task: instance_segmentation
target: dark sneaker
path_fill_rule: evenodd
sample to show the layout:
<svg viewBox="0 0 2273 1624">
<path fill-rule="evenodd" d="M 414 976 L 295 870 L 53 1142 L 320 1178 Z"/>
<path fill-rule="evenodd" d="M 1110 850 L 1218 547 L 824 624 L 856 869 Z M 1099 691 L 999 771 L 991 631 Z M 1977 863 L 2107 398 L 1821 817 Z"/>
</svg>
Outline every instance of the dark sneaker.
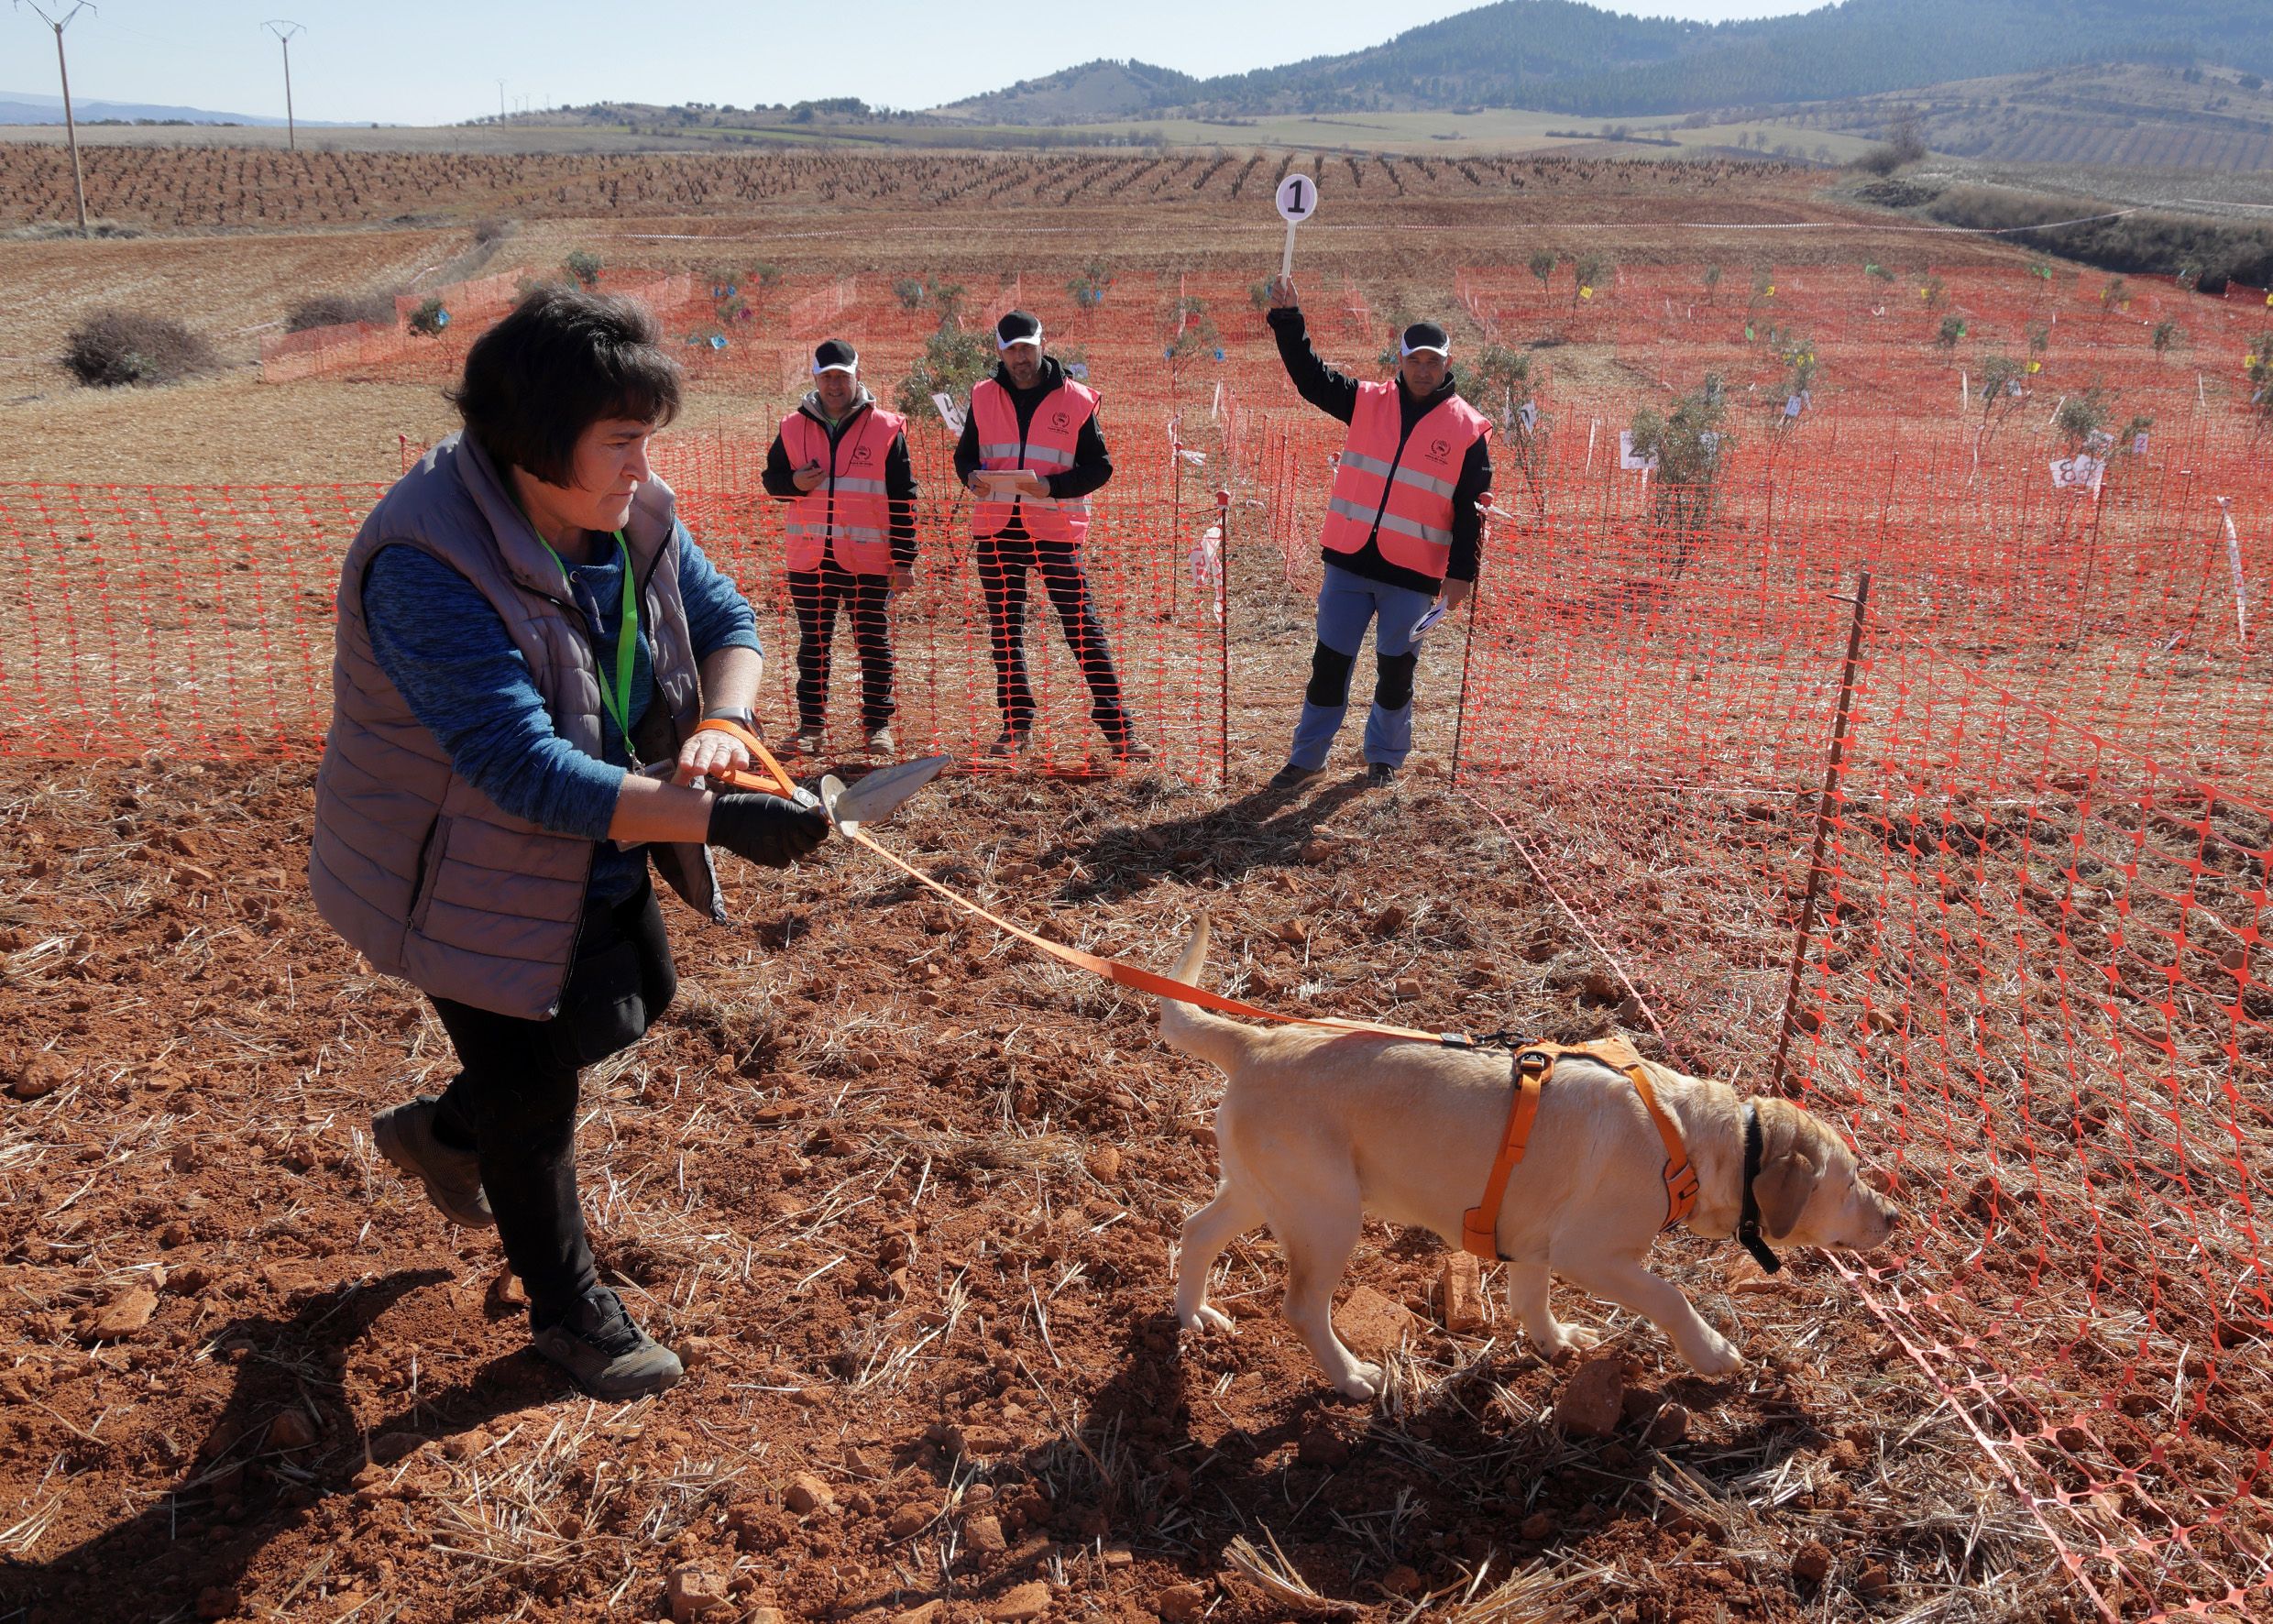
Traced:
<svg viewBox="0 0 2273 1624">
<path fill-rule="evenodd" d="M 1108 742 L 1114 763 L 1125 767 L 1149 764 L 1154 759 L 1154 753 L 1148 746 L 1132 737 L 1109 738 Z"/>
<path fill-rule="evenodd" d="M 1369 788 L 1381 789 L 1393 787 L 1398 769 L 1386 763 L 1372 763 L 1367 767 L 1367 784 Z"/>
<path fill-rule="evenodd" d="M 982 753 L 982 759 L 992 761 L 1008 761 L 1027 750 L 1029 740 L 1028 730 L 1006 727 Z"/>
<path fill-rule="evenodd" d="M 1286 791 L 1298 788 L 1323 775 L 1324 767 L 1307 768 L 1290 763 L 1281 768 L 1268 780 L 1266 788 L 1276 791 Z"/>
<path fill-rule="evenodd" d="M 434 1096 L 422 1095 L 377 1114 L 372 1120 L 373 1139 L 381 1155 L 406 1175 L 421 1181 L 430 1202 L 454 1223 L 468 1228 L 491 1228 L 496 1221 L 482 1186 L 477 1153 L 444 1146 L 434 1135 L 438 1101 Z"/>
<path fill-rule="evenodd" d="M 628 1316 L 615 1292 L 602 1285 L 587 1290 L 561 1322 L 533 1333 L 533 1344 L 538 1353 L 566 1371 L 587 1395 L 605 1400 L 621 1401 L 659 1393 L 677 1385 L 684 1374 L 678 1355 L 652 1338 Z"/>
<path fill-rule="evenodd" d="M 866 735 L 865 747 L 869 753 L 883 756 L 894 755 L 897 749 L 895 738 L 889 723 L 870 730 Z"/>
</svg>

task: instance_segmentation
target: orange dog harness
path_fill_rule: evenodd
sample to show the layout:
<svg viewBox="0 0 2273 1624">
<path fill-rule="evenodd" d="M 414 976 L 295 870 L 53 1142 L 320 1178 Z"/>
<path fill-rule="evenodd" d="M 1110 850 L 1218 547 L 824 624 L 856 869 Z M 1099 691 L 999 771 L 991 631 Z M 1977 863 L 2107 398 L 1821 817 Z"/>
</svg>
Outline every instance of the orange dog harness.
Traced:
<svg viewBox="0 0 2273 1624">
<path fill-rule="evenodd" d="M 1675 1228 L 1691 1214 L 1700 1186 L 1688 1160 L 1680 1129 L 1659 1102 L 1642 1059 L 1623 1038 L 1612 1038 L 1576 1047 L 1542 1042 L 1526 1046 L 1515 1055 L 1515 1089 L 1506 1124 L 1480 1203 L 1464 1213 L 1462 1249 L 1488 1260 L 1506 1261 L 1497 1246 L 1498 1214 L 1512 1170 L 1523 1158 L 1538 1110 L 1543 1087 L 1558 1059 L 1567 1055 L 1584 1056 L 1623 1072 L 1632 1083 L 1659 1134 L 1666 1154 L 1663 1175 L 1668 1206 L 1663 1228 Z"/>
</svg>

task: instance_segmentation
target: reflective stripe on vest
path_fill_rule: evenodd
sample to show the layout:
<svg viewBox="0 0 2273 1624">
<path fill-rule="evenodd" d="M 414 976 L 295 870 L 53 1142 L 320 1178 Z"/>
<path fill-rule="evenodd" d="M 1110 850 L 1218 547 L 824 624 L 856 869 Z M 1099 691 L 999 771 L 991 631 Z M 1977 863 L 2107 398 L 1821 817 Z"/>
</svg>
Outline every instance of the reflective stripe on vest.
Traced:
<svg viewBox="0 0 2273 1624">
<path fill-rule="evenodd" d="M 840 433 L 832 449 L 827 429 L 800 410 L 784 422 L 781 432 L 784 449 L 794 469 L 819 463 L 830 476 L 818 488 L 793 499 L 784 529 L 787 568 L 798 571 L 817 570 L 829 556 L 851 574 L 885 575 L 892 569 L 889 502 L 883 471 L 892 447 L 904 428 L 905 418 L 871 404 Z"/>
<path fill-rule="evenodd" d="M 1409 435 L 1402 433 L 1399 387 L 1394 383 L 1360 383 L 1358 398 L 1327 506 L 1321 544 L 1331 553 L 1356 554 L 1372 538 L 1387 563 L 1440 580 L 1448 569 L 1456 482 L 1470 447 L 1488 434 L 1491 423 L 1455 394 L 1424 414 Z"/>
<path fill-rule="evenodd" d="M 1080 433 L 1095 411 L 1099 395 L 1078 382 L 1063 381 L 1038 404 L 1022 438 L 1016 408 L 1007 390 L 991 378 L 973 388 L 971 405 L 983 467 L 994 470 L 1029 470 L 1045 476 L 1068 470 L 1074 466 Z M 980 500 L 973 507 L 973 533 L 981 538 L 998 534 L 1018 513 L 1028 534 L 1038 540 L 1079 543 L 1087 538 L 1090 505 L 1086 498 L 1066 499 L 1026 496 L 1012 501 Z"/>
</svg>

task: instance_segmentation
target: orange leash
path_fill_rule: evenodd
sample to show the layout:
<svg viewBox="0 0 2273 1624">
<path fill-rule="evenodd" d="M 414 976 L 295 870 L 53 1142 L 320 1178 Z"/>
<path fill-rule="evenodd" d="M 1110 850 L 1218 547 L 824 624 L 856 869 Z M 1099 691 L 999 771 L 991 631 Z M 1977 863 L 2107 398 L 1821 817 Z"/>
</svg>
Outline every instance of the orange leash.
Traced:
<svg viewBox="0 0 2273 1624">
<path fill-rule="evenodd" d="M 1500 1260 L 1496 1243 L 1497 1213 L 1512 1171 L 1524 1156 L 1545 1081 L 1557 1057 L 1584 1054 L 1627 1074 L 1651 1116 L 1667 1153 L 1663 1176 L 1667 1193 L 1666 1229 L 1681 1223 L 1694 1209 L 1699 1187 L 1678 1127 L 1658 1102 L 1640 1056 L 1621 1038 L 1586 1045 L 1533 1044 L 1517 1055 L 1518 1084 L 1481 1203 L 1464 1213 L 1463 1248 L 1487 1259 Z M 1367 1022 L 1284 1014 L 1201 989 L 1140 967 L 1051 941 L 989 911 L 917 869 L 857 828 L 840 831 L 903 873 L 951 904 L 1048 956 L 1135 991 L 1250 1019 L 1459 1048 L 1478 1048 L 1477 1041 L 1461 1034 L 1427 1032 Z M 770 782 L 752 774 L 727 769 L 708 775 L 728 785 L 796 799 L 799 792 L 778 761 L 753 733 L 730 721 L 711 719 L 696 730 L 721 731 L 741 742 L 772 775 Z"/>
<path fill-rule="evenodd" d="M 874 841 L 863 829 L 840 831 L 910 878 L 961 909 L 1049 956 L 1139 992 L 1252 1019 L 1316 1026 L 1341 1032 L 1393 1037 L 1454 1047 L 1475 1047 L 1462 1035 L 1427 1032 L 1364 1022 L 1281 1014 L 1178 982 L 1158 972 L 1052 942 L 993 913 L 924 873 Z M 721 731 L 743 743 L 774 776 L 771 783 L 750 773 L 727 770 L 707 775 L 731 786 L 795 797 L 798 792 L 784 769 L 758 738 L 735 723 L 715 719 L 702 723 L 697 730 Z"/>
</svg>

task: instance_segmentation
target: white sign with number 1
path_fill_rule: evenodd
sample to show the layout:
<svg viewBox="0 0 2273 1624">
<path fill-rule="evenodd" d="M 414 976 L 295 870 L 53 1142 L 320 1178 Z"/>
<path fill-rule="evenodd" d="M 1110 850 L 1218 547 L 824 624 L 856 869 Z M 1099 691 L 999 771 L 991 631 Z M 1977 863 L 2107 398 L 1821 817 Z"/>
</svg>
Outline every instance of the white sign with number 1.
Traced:
<svg viewBox="0 0 2273 1624">
<path fill-rule="evenodd" d="M 1278 186 L 1276 199 L 1278 211 L 1287 223 L 1287 233 L 1282 258 L 1281 277 L 1290 277 L 1296 227 L 1315 214 L 1318 199 L 1316 184 L 1309 176 L 1291 172 L 1284 177 Z"/>
</svg>

